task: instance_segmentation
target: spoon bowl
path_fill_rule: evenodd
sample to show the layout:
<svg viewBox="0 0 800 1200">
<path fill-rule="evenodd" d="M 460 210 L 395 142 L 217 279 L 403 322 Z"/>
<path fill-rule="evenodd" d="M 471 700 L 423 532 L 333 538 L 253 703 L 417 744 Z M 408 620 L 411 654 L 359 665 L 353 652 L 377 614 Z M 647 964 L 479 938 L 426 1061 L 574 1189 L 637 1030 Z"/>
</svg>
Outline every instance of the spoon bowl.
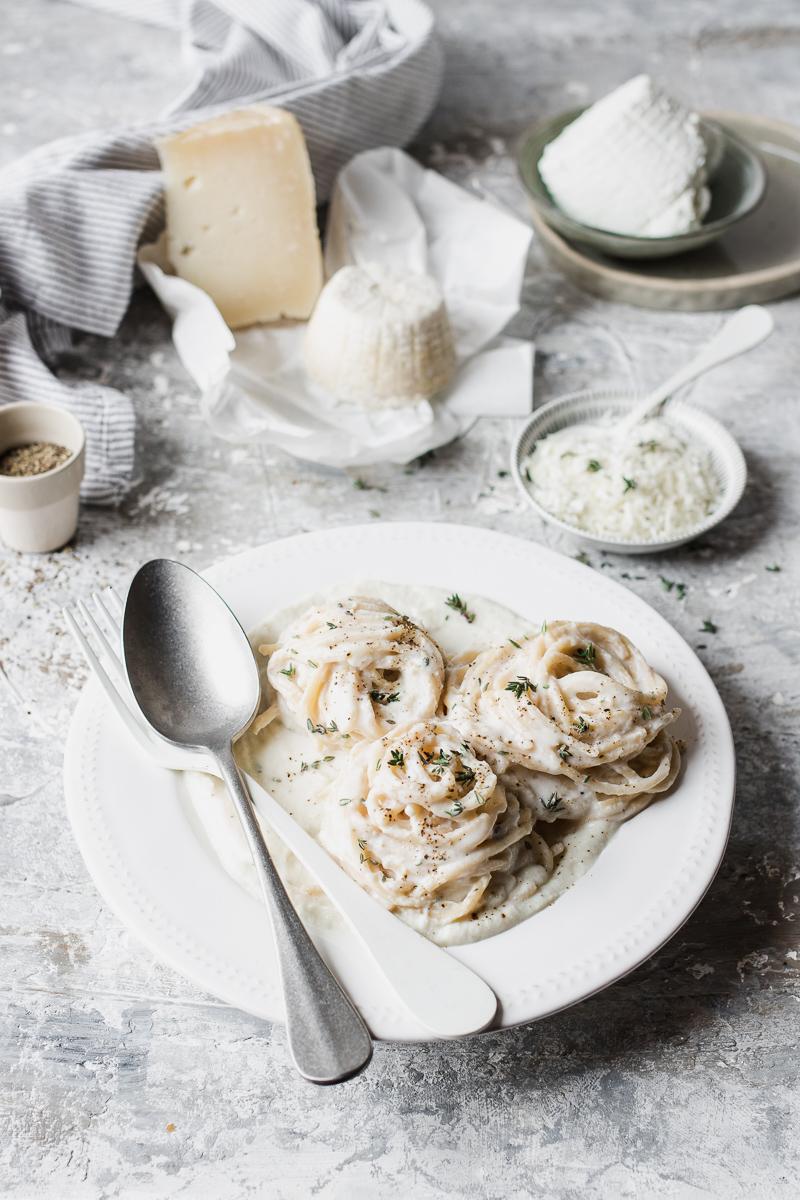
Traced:
<svg viewBox="0 0 800 1200">
<path fill-rule="evenodd" d="M 137 574 L 130 588 L 123 624 L 123 645 L 129 681 L 142 713 L 157 732 L 170 742 L 191 748 L 224 746 L 247 729 L 257 711 L 261 694 L 258 671 L 248 639 L 233 613 L 204 579 L 184 565 L 164 558 L 146 563 Z"/>
</svg>

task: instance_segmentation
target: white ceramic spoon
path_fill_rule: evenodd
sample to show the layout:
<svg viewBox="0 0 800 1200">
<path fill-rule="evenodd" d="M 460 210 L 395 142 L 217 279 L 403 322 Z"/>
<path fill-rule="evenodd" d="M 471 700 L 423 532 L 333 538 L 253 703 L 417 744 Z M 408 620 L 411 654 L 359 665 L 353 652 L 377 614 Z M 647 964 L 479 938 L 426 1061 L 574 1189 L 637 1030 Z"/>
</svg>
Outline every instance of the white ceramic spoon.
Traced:
<svg viewBox="0 0 800 1200">
<path fill-rule="evenodd" d="M 734 313 L 696 356 L 645 397 L 616 425 L 615 433 L 621 443 L 625 440 L 633 428 L 654 410 L 663 405 L 680 389 L 714 367 L 756 346 L 769 336 L 774 327 L 773 319 L 766 309 L 757 305 L 749 305 Z"/>
</svg>

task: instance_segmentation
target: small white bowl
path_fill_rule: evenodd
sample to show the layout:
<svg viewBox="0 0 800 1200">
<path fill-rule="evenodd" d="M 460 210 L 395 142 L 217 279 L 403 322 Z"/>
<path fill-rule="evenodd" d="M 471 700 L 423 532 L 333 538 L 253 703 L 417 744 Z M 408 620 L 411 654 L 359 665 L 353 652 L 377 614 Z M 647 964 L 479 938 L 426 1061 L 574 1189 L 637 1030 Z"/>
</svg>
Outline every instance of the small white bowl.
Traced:
<svg viewBox="0 0 800 1200">
<path fill-rule="evenodd" d="M 746 482 L 746 466 L 744 456 L 736 441 L 720 423 L 704 412 L 686 403 L 670 402 L 665 419 L 677 427 L 694 443 L 702 443 L 708 450 L 720 487 L 720 496 L 715 510 L 694 527 L 671 540 L 655 539 L 647 541 L 620 540 L 590 533 L 552 514 L 535 499 L 522 474 L 522 468 L 534 444 L 543 437 L 566 427 L 585 422 L 591 422 L 608 415 L 622 417 L 641 396 L 622 388 L 574 393 L 549 402 L 536 411 L 526 423 L 512 447 L 511 472 L 521 492 L 535 511 L 545 520 L 583 542 L 603 550 L 628 554 L 645 554 L 669 550 L 689 542 L 717 525 L 731 513 L 741 498 Z"/>
<path fill-rule="evenodd" d="M 69 458 L 53 469 L 38 475 L 20 476 L 0 475 L 0 538 L 9 548 L 26 553 L 43 553 L 60 548 L 74 535 L 77 525 L 79 506 L 79 491 L 84 472 L 85 436 L 79 420 L 65 409 L 45 404 L 22 402 L 0 406 L 0 454 L 9 449 L 34 442 L 51 442 L 65 447 L 71 452 Z"/>
</svg>

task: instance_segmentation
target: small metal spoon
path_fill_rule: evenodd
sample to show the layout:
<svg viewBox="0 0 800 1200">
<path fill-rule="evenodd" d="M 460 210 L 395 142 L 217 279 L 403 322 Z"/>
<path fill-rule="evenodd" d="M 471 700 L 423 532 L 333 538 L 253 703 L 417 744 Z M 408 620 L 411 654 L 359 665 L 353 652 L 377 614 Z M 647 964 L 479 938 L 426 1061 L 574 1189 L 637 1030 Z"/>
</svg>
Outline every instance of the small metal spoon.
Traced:
<svg viewBox="0 0 800 1200">
<path fill-rule="evenodd" d="M 293 908 L 265 844 L 247 788 L 233 755 L 232 742 L 250 725 L 260 702 L 260 681 L 251 646 L 236 618 L 212 587 L 187 566 L 161 558 L 144 565 L 134 577 L 124 610 L 123 635 L 125 666 L 133 694 L 146 720 L 163 737 L 179 747 L 205 750 L 215 760 L 236 807 L 257 868 L 272 927 L 283 986 L 288 1042 L 293 1061 L 302 1076 L 315 1083 L 334 1083 L 352 1077 L 369 1063 L 373 1047 L 367 1027 L 322 959 Z"/>
</svg>

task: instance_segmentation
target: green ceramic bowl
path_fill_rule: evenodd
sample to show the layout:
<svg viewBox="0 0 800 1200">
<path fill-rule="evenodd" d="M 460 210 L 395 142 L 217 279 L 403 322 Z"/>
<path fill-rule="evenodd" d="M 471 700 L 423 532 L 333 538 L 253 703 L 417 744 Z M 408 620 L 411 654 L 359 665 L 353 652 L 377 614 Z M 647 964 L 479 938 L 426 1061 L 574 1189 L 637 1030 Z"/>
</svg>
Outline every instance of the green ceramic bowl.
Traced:
<svg viewBox="0 0 800 1200">
<path fill-rule="evenodd" d="M 760 158 L 750 145 L 724 127 L 709 120 L 703 121 L 709 133 L 715 161 L 710 174 L 711 205 L 700 228 L 683 234 L 663 237 L 630 236 L 606 231 L 577 222 L 560 210 L 553 200 L 539 174 L 538 165 L 544 147 L 585 110 L 575 109 L 532 127 L 521 138 L 517 154 L 519 172 L 532 205 L 546 222 L 570 240 L 587 245 L 608 255 L 621 258 L 661 258 L 680 254 L 706 245 L 723 235 L 732 225 L 753 212 L 763 198 L 766 186 L 766 173 Z"/>
</svg>

